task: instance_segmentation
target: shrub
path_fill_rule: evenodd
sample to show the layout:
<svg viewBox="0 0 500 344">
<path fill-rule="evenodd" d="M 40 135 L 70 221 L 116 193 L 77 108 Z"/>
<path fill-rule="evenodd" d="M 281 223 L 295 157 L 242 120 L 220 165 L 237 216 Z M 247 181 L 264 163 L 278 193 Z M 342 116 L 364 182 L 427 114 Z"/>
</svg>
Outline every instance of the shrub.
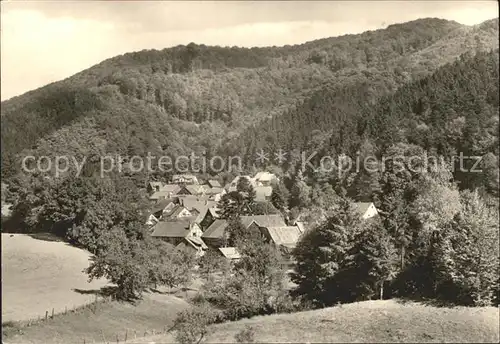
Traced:
<svg viewBox="0 0 500 344">
<path fill-rule="evenodd" d="M 237 343 L 254 343 L 255 341 L 254 334 L 254 329 L 250 326 L 247 325 L 246 327 L 235 335 L 235 339 Z"/>
<path fill-rule="evenodd" d="M 178 315 L 174 323 L 174 327 L 176 330 L 176 339 L 179 343 L 184 344 L 200 343 L 204 339 L 208 332 L 208 325 L 215 322 L 217 318 L 217 312 L 206 305 L 200 305 L 182 312 Z"/>
</svg>

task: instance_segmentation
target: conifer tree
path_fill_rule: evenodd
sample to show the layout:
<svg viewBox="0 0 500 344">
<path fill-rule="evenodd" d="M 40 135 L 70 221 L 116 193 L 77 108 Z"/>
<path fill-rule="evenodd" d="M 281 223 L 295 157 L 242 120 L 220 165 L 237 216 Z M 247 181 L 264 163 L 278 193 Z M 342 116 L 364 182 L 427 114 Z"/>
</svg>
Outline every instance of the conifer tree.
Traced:
<svg viewBox="0 0 500 344">
<path fill-rule="evenodd" d="M 305 181 L 301 170 L 300 169 L 295 177 L 295 181 L 292 187 L 290 199 L 290 205 L 293 209 L 293 207 L 303 208 L 307 207 L 310 203 L 310 188 Z"/>
<path fill-rule="evenodd" d="M 275 208 L 281 211 L 281 212 L 285 212 L 287 210 L 290 194 L 288 190 L 285 185 L 281 182 L 279 182 L 273 186 L 273 190 L 271 196 L 271 201 Z"/>
<path fill-rule="evenodd" d="M 348 198 L 342 198 L 330 217 L 320 225 L 306 233 L 294 249 L 293 254 L 296 259 L 296 266 L 291 280 L 298 285 L 294 291 L 294 295 L 301 296 L 317 305 L 331 305 L 337 301 L 341 300 L 346 296 L 340 294 L 341 289 L 338 283 L 339 274 L 343 269 L 349 251 L 352 247 L 353 239 L 361 227 L 360 217 Z"/>
</svg>

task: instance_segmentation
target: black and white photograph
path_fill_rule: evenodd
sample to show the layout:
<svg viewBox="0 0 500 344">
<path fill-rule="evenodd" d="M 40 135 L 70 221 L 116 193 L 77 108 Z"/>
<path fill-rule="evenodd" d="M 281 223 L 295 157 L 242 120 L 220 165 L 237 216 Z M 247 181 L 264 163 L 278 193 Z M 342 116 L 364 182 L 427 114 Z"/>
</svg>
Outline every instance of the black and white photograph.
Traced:
<svg viewBox="0 0 500 344">
<path fill-rule="evenodd" d="M 500 291 L 499 2 L 494 0 L 246 1 L 5 0 L 0 2 L 1 100 L 1 272 L 2 344 L 414 343 L 500 343 Z"/>
</svg>

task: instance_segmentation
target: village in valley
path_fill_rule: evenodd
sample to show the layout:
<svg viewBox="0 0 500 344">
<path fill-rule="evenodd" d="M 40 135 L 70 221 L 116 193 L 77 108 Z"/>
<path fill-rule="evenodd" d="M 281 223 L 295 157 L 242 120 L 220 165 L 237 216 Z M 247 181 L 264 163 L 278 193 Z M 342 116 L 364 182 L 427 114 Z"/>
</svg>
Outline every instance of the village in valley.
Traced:
<svg viewBox="0 0 500 344">
<path fill-rule="evenodd" d="M 159 240 L 163 240 L 179 247 L 185 248 L 197 257 L 202 257 L 209 249 L 231 261 L 237 260 L 240 256 L 236 248 L 228 246 L 228 219 L 220 219 L 219 208 L 219 203 L 224 196 L 232 192 L 237 192 L 238 182 L 243 178 L 247 180 L 255 192 L 255 202 L 270 202 L 274 184 L 279 183 L 279 179 L 275 174 L 265 171 L 261 171 L 252 176 L 246 175 L 236 176 L 228 185 L 222 185 L 218 180 L 210 179 L 203 181 L 190 174 L 174 175 L 169 183 L 156 181 L 148 183 L 147 188 L 151 205 L 151 210 L 146 221 L 152 237 Z M 281 213 L 261 215 L 240 216 L 241 222 L 247 230 L 259 230 L 264 241 L 273 245 L 282 253 L 285 260 L 281 262 L 286 266 L 292 266 L 290 254 L 302 235 L 311 224 L 301 219 L 300 215 L 296 218 L 291 218 L 285 211 L 285 215 Z M 354 205 L 362 219 L 369 219 L 379 215 L 375 206 L 372 202 L 356 202 Z"/>
</svg>

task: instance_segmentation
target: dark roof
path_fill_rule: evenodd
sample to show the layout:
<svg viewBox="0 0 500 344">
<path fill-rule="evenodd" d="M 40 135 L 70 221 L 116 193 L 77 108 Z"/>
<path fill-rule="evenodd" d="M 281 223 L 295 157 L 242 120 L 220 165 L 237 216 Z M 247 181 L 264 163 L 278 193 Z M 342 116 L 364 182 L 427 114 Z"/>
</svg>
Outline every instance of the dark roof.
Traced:
<svg viewBox="0 0 500 344">
<path fill-rule="evenodd" d="M 156 224 L 153 228 L 152 237 L 186 237 L 189 232 L 189 221 L 161 221 Z"/>
<path fill-rule="evenodd" d="M 258 226 L 263 227 L 282 227 L 286 226 L 286 224 L 282 216 L 278 214 L 275 214 L 271 215 L 261 215 L 245 216 L 241 216 L 241 221 L 245 227 L 247 227 L 254 221 L 256 222 Z"/>
<path fill-rule="evenodd" d="M 216 219 L 206 230 L 203 234 L 201 238 L 211 238 L 215 239 L 216 238 L 222 238 L 226 229 L 229 223 L 225 220 L 220 219 Z"/>
</svg>

